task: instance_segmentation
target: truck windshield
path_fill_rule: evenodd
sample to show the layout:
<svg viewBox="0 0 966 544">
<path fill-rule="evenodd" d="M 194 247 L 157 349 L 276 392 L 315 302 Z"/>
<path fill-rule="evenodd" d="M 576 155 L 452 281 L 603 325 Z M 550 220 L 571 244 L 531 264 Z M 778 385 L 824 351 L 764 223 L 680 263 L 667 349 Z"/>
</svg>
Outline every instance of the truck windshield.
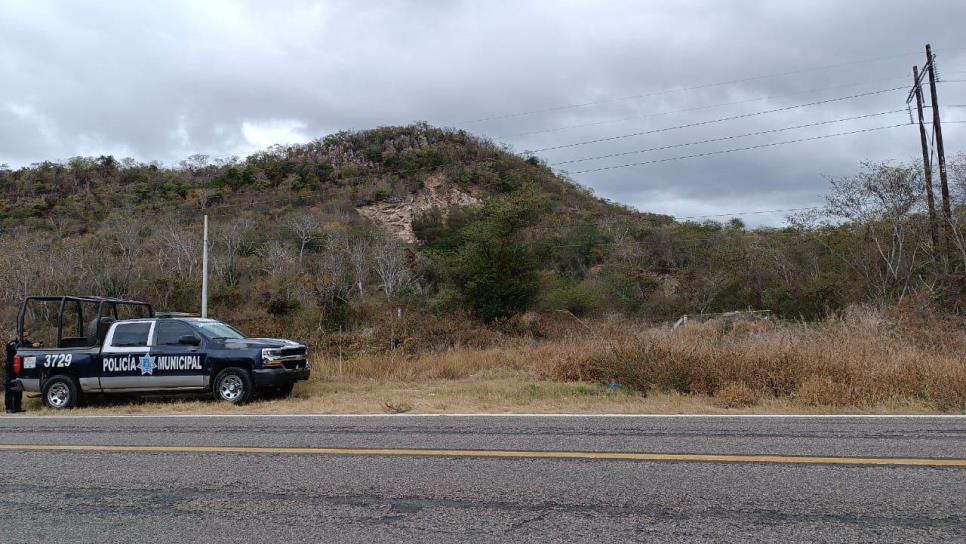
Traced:
<svg viewBox="0 0 966 544">
<path fill-rule="evenodd" d="M 245 335 L 227 324 L 219 322 L 209 322 L 198 325 L 205 335 L 212 339 L 241 339 L 245 338 Z"/>
</svg>

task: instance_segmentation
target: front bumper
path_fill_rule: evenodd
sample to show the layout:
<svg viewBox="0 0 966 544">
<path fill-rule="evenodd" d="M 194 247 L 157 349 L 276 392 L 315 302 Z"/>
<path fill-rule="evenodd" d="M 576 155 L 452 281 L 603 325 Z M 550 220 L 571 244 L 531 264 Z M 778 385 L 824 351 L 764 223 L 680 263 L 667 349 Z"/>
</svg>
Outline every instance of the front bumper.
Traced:
<svg viewBox="0 0 966 544">
<path fill-rule="evenodd" d="M 288 369 L 281 367 L 273 368 L 253 369 L 253 376 L 256 388 L 267 388 L 284 386 L 294 382 L 308 379 L 310 374 L 310 368 L 292 369 Z"/>
</svg>

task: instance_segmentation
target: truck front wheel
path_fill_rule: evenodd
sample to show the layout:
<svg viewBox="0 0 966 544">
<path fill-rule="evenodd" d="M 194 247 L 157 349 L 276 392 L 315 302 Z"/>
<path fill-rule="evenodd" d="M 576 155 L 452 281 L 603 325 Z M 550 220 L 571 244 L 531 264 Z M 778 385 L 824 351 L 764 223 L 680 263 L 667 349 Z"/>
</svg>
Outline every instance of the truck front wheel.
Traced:
<svg viewBox="0 0 966 544">
<path fill-rule="evenodd" d="M 218 399 L 229 402 L 236 405 L 241 405 L 250 401 L 254 393 L 254 385 L 250 374 L 243 369 L 235 367 L 230 367 L 224 369 L 217 374 L 213 383 L 213 391 Z"/>
<path fill-rule="evenodd" d="M 51 409 L 66 409 L 73 408 L 78 404 L 80 389 L 75 380 L 69 376 L 59 375 L 50 378 L 45 382 L 42 393 L 44 404 Z"/>
</svg>

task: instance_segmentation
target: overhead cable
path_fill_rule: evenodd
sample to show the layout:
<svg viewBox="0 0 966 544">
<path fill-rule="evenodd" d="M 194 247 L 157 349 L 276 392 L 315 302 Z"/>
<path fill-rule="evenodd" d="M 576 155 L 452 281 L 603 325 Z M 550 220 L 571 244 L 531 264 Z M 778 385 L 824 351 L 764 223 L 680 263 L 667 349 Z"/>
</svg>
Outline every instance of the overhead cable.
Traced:
<svg viewBox="0 0 966 544">
<path fill-rule="evenodd" d="M 527 151 L 528 154 L 574 147 L 629 138 L 632 137 L 664 132 L 718 123 L 796 109 L 826 104 L 892 92 L 907 88 L 903 86 L 832 98 L 800 104 L 730 116 L 714 119 L 654 129 L 615 136 L 601 138 L 542 148 Z"/>
</svg>

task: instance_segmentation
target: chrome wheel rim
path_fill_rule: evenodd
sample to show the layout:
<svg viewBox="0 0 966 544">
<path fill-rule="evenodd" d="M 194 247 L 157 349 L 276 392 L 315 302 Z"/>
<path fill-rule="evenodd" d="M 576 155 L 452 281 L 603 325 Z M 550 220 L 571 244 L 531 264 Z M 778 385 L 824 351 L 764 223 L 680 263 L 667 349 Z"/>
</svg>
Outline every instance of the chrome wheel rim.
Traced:
<svg viewBox="0 0 966 544">
<path fill-rule="evenodd" d="M 224 400 L 232 402 L 240 398 L 244 392 L 244 385 L 240 377 L 232 374 L 222 378 L 219 383 L 218 388 L 220 397 Z"/>
<path fill-rule="evenodd" d="M 65 383 L 56 383 L 49 387 L 47 394 L 47 402 L 49 406 L 56 408 L 63 408 L 68 405 L 70 398 L 70 389 Z"/>
</svg>

